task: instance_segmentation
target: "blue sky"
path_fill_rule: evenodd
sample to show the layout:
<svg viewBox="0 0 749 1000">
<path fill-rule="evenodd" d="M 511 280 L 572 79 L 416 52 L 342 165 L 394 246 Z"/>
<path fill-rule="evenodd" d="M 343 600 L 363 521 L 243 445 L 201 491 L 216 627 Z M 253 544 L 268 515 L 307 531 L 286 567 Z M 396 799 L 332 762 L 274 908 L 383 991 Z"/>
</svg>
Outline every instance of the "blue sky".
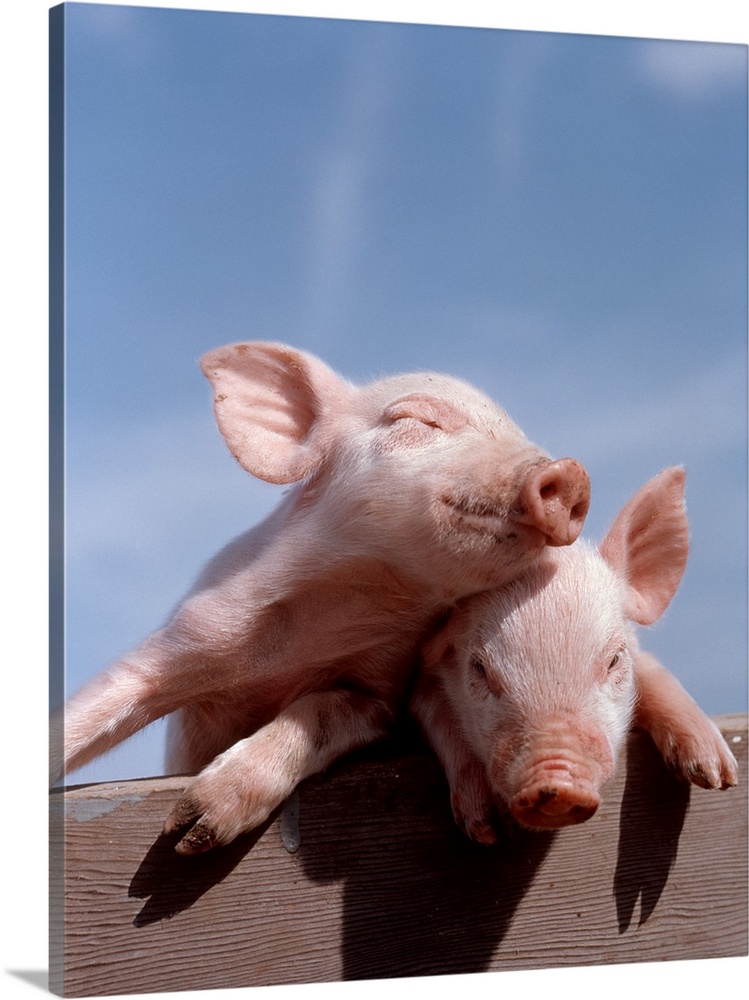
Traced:
<svg viewBox="0 0 749 1000">
<path fill-rule="evenodd" d="M 586 535 L 597 540 L 628 496 L 665 465 L 686 464 L 693 549 L 684 582 L 666 618 L 643 637 L 708 712 L 746 711 L 746 46 L 736 45 L 72 4 L 67 9 L 67 654 L 70 691 L 159 626 L 211 553 L 275 505 L 281 490 L 253 480 L 233 462 L 213 423 L 209 389 L 196 364 L 201 352 L 236 339 L 278 339 L 312 351 L 354 381 L 403 370 L 438 369 L 468 378 L 491 394 L 535 441 L 556 455 L 577 456 L 592 474 L 593 500 Z M 72 779 L 99 780 L 160 773 L 164 726 L 157 725 Z"/>
</svg>

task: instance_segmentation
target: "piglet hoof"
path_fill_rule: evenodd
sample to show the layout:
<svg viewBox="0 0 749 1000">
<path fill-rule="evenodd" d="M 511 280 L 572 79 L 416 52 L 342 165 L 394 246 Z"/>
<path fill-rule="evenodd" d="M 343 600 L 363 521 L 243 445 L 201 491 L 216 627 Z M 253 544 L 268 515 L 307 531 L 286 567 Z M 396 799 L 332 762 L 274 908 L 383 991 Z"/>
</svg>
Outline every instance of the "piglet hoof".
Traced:
<svg viewBox="0 0 749 1000">
<path fill-rule="evenodd" d="M 224 773 L 213 764 L 191 782 L 168 816 L 162 832 L 169 837 L 184 832 L 174 848 L 177 852 L 184 855 L 202 853 L 215 847 L 230 843 L 239 835 L 255 828 L 264 822 L 285 796 L 272 796 L 268 789 L 266 794 L 261 794 L 259 789 L 238 780 L 238 776 Z"/>
<path fill-rule="evenodd" d="M 453 816 L 458 827 L 470 839 L 480 844 L 491 845 L 497 841 L 497 829 L 494 822 L 495 812 L 494 798 L 483 768 L 477 760 L 464 765 L 454 779 L 450 797 Z"/>
<path fill-rule="evenodd" d="M 168 817 L 163 828 L 163 834 L 169 836 L 186 831 L 175 846 L 177 852 L 184 855 L 202 853 L 218 845 L 221 841 L 219 832 L 203 809 L 200 802 L 187 793 L 180 798 Z"/>
<path fill-rule="evenodd" d="M 694 762 L 682 766 L 681 770 L 684 778 L 702 788 L 716 790 L 725 790 L 731 787 L 735 787 L 737 783 L 737 775 L 734 767 L 722 765 L 714 761 L 708 763 Z"/>
<path fill-rule="evenodd" d="M 707 716 L 703 716 L 688 729 L 653 735 L 667 764 L 677 776 L 702 788 L 716 790 L 724 790 L 738 785 L 738 765 L 718 728 Z"/>
<path fill-rule="evenodd" d="M 712 753 L 699 752 L 692 755 L 681 747 L 676 748 L 672 759 L 666 761 L 680 777 L 702 788 L 714 790 L 726 790 L 738 784 L 738 767 L 733 755 L 723 742 L 723 746 L 716 746 Z"/>
<path fill-rule="evenodd" d="M 452 793 L 451 798 L 451 806 L 456 825 L 468 838 L 482 844 L 490 845 L 496 842 L 496 835 L 489 817 L 489 810 L 482 808 L 478 802 L 469 799 L 459 793 Z"/>
<path fill-rule="evenodd" d="M 489 792 L 487 784 L 485 793 L 477 797 L 478 787 L 473 789 L 474 794 L 469 800 L 463 788 L 462 793 L 452 793 L 451 804 L 454 818 L 459 829 L 470 839 L 477 843 L 487 846 L 513 839 L 518 835 L 520 828 L 505 806 L 496 802 Z"/>
<path fill-rule="evenodd" d="M 458 826 L 468 838 L 475 842 L 486 846 L 490 846 L 496 843 L 497 837 L 496 832 L 492 824 L 488 819 L 478 818 L 465 818 L 456 816 L 456 822 Z"/>
</svg>

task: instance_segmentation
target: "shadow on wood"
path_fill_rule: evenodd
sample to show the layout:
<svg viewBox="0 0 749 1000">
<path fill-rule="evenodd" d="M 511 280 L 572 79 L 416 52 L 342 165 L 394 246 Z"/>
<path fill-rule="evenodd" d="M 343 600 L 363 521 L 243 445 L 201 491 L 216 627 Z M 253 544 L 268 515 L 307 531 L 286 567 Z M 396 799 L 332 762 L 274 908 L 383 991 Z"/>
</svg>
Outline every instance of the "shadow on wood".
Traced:
<svg viewBox="0 0 749 1000">
<path fill-rule="evenodd" d="M 136 927 L 170 918 L 194 905 L 199 898 L 230 875 L 267 829 L 268 823 L 220 850 L 202 855 L 184 856 L 176 853 L 174 848 L 181 834 L 159 835 L 149 850 L 134 875 L 128 890 L 129 897 L 148 900 L 132 921 Z"/>
<path fill-rule="evenodd" d="M 651 740 L 643 735 L 639 755 L 629 755 L 621 804 L 617 863 L 614 881 L 614 892 L 620 933 L 624 933 L 630 926 L 637 901 L 641 899 L 641 912 L 638 924 L 643 925 L 654 911 L 665 888 L 679 851 L 679 841 L 689 806 L 691 785 L 675 780 Z"/>
<path fill-rule="evenodd" d="M 391 774 L 384 774 L 380 764 L 341 773 L 336 781 L 318 787 L 313 808 L 306 811 L 300 827 L 301 855 L 306 876 L 315 882 L 343 882 L 344 889 L 341 912 L 342 979 L 385 978 L 453 972 L 472 972 L 486 969 L 556 836 L 552 833 L 522 834 L 489 848 L 470 842 L 455 826 L 449 810 L 447 787 L 434 759 L 426 757 L 391 763 Z M 319 816 L 326 816 L 325 824 L 317 822 Z"/>
<path fill-rule="evenodd" d="M 50 989 L 69 996 L 314 982 L 747 954 L 746 716 L 724 716 L 717 720 L 740 761 L 741 786 L 724 793 L 692 789 L 674 779 L 644 733 L 632 734 L 625 763 L 606 790 L 600 811 L 586 823 L 554 833 L 523 833 L 489 848 L 471 843 L 457 830 L 451 817 L 446 784 L 435 759 L 421 748 L 386 745 L 339 764 L 324 777 L 310 781 L 264 828 L 206 855 L 182 858 L 159 830 L 186 779 L 174 777 L 79 787 L 51 793 L 53 871 Z"/>
</svg>

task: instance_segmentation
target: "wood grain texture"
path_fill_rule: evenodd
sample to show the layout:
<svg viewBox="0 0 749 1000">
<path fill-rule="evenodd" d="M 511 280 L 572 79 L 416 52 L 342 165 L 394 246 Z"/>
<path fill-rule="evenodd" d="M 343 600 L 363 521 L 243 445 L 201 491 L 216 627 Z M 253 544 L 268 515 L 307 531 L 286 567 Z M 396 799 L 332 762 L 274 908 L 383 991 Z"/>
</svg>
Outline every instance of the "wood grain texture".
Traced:
<svg viewBox="0 0 749 1000">
<path fill-rule="evenodd" d="M 249 986 L 741 955 L 747 954 L 747 716 L 716 718 L 740 762 L 740 786 L 723 793 L 704 791 L 673 780 L 646 735 L 634 732 L 617 778 L 605 789 L 603 806 L 588 823 L 555 833 L 527 833 L 488 849 L 471 843 L 453 826 L 444 779 L 435 759 L 425 751 L 398 755 L 392 746 L 347 761 L 304 787 L 264 828 L 204 857 L 180 857 L 159 830 L 185 779 L 172 777 L 79 787 L 51 793 L 51 990 L 69 996 Z"/>
</svg>

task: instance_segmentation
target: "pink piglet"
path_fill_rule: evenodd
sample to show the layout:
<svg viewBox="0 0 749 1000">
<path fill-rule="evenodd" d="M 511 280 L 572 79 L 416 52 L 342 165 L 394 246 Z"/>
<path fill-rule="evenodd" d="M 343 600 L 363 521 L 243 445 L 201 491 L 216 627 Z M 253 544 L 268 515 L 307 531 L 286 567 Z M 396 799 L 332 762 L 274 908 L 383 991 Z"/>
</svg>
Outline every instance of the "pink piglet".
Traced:
<svg viewBox="0 0 749 1000">
<path fill-rule="evenodd" d="M 612 777 L 623 741 L 633 723 L 648 730 L 666 759 L 679 775 L 707 788 L 727 788 L 737 783 L 736 762 L 717 728 L 669 672 L 638 647 L 635 625 L 650 625 L 662 616 L 680 583 L 688 552 L 688 527 L 683 498 L 685 476 L 682 468 L 669 468 L 642 487 L 624 507 L 598 549 L 580 540 L 568 548 L 547 549 L 542 557 L 511 582 L 462 601 L 423 646 L 419 675 L 410 707 L 445 768 L 456 822 L 475 840 L 490 844 L 497 837 L 492 817 L 498 814 L 525 828 L 552 829 L 585 821 L 597 811 L 604 784 Z"/>
<path fill-rule="evenodd" d="M 203 852 L 261 824 L 304 778 L 321 771 L 347 752 L 387 734 L 403 701 L 420 638 L 443 609 L 467 595 L 508 582 L 541 558 L 546 548 L 570 545 L 579 534 L 589 506 L 589 482 L 585 470 L 573 459 L 554 460 L 530 442 L 504 411 L 468 383 L 436 373 L 401 374 L 356 387 L 311 354 L 274 342 L 247 342 L 219 348 L 202 357 L 202 367 L 213 388 L 216 420 L 231 452 L 252 476 L 291 487 L 269 518 L 231 543 L 213 559 L 165 625 L 77 692 L 53 721 L 52 778 L 80 767 L 160 717 L 169 715 L 167 766 L 171 772 L 197 772 L 165 822 L 181 853 Z"/>
</svg>

